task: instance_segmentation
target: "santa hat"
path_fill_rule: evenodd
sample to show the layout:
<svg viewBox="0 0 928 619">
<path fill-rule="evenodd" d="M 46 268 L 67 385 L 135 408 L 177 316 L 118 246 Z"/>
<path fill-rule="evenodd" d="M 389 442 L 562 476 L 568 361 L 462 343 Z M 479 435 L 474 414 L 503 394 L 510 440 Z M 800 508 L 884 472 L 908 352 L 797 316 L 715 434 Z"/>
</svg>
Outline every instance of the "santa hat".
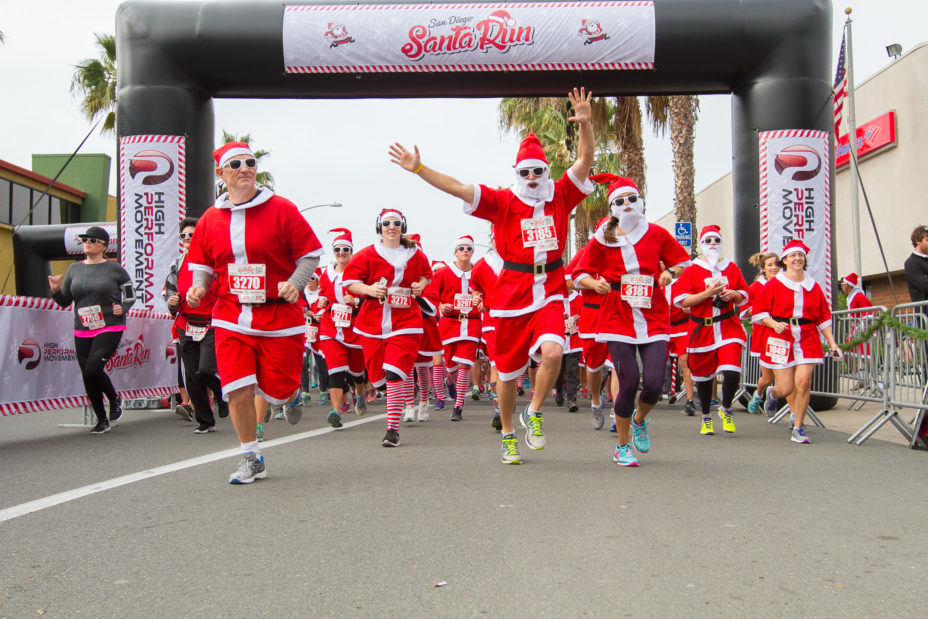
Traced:
<svg viewBox="0 0 928 619">
<path fill-rule="evenodd" d="M 346 228 L 336 228 L 328 230 L 331 233 L 339 233 L 332 241 L 332 247 L 339 246 L 347 246 L 353 248 L 353 244 L 351 231 Z"/>
<path fill-rule="evenodd" d="M 468 235 L 463 235 L 457 239 L 455 243 L 455 246 L 465 245 L 473 247 L 474 245 L 474 240 L 472 236 Z"/>
<path fill-rule="evenodd" d="M 794 240 L 786 244 L 780 252 L 780 259 L 782 260 L 786 255 L 795 251 L 800 251 L 806 256 L 808 256 L 810 249 L 802 241 Z"/>
<path fill-rule="evenodd" d="M 389 217 L 393 217 L 398 219 L 402 221 L 406 221 L 403 215 L 398 209 L 390 208 L 383 208 L 378 217 L 378 222 L 382 222 L 385 218 Z"/>
<path fill-rule="evenodd" d="M 640 197 L 640 192 L 632 179 L 609 173 L 605 173 L 590 176 L 589 179 L 595 182 L 603 184 L 608 183 L 608 202 L 612 202 L 615 196 L 620 194 L 632 192 Z"/>
<path fill-rule="evenodd" d="M 433 272 L 434 272 L 442 268 L 448 267 L 447 266 L 446 262 L 436 260 L 431 262 L 431 267 Z"/>
<path fill-rule="evenodd" d="M 315 278 L 317 280 L 321 279 L 321 277 L 323 272 L 321 268 L 316 268 L 313 272 L 311 278 Z"/>
<path fill-rule="evenodd" d="M 842 278 L 841 283 L 849 285 L 853 288 L 859 287 L 859 276 L 855 273 L 852 272 Z"/>
<path fill-rule="evenodd" d="M 236 156 L 246 155 L 252 158 L 256 158 L 249 145 L 244 142 L 229 142 L 212 152 L 218 168 L 224 167 L 227 162 Z"/>
<path fill-rule="evenodd" d="M 700 244 L 707 236 L 713 236 L 717 237 L 721 239 L 720 227 L 717 225 L 707 225 L 700 231 L 699 240 Z"/>
<path fill-rule="evenodd" d="M 415 243 L 416 243 L 417 246 L 421 247 L 421 236 L 417 233 L 412 233 L 414 234 L 409 234 L 408 233 L 407 238 Z"/>
<path fill-rule="evenodd" d="M 521 142 L 517 155 L 515 167 L 519 168 L 549 166 L 548 162 L 545 156 L 542 144 L 532 131 Z"/>
</svg>

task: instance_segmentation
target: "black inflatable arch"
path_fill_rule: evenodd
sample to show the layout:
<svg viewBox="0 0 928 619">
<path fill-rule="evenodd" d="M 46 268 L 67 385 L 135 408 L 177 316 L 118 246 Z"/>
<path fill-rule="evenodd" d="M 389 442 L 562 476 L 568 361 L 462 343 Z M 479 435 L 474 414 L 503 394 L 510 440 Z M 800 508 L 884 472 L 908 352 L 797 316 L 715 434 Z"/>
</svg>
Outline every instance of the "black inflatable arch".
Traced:
<svg viewBox="0 0 928 619">
<path fill-rule="evenodd" d="M 116 21 L 118 69 L 117 82 L 118 135 L 160 134 L 187 135 L 187 204 L 206 205 L 212 203 L 214 170 L 211 154 L 214 136 L 212 98 L 362 98 L 560 96 L 571 87 L 582 85 L 599 95 L 690 94 L 732 93 L 734 218 L 737 235 L 734 257 L 742 267 L 759 245 L 759 215 L 758 132 L 782 129 L 830 130 L 833 121 L 830 71 L 832 0 L 655 0 L 656 42 L 654 70 L 364 74 L 285 74 L 282 35 L 283 2 L 233 1 L 175 3 L 134 0 L 119 6 Z M 358 4 L 338 0 L 297 4 Z M 382 0 L 378 4 L 398 3 Z"/>
</svg>

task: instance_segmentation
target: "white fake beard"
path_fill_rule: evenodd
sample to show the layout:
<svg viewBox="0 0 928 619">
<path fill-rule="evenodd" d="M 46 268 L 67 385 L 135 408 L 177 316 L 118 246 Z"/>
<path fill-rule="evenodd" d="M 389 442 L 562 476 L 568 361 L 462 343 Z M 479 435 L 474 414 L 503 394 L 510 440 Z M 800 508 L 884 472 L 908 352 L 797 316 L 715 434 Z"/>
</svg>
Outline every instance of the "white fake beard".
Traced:
<svg viewBox="0 0 928 619">
<path fill-rule="evenodd" d="M 511 188 L 514 194 L 527 201 L 537 201 L 541 200 L 548 201 L 553 198 L 553 184 L 549 182 L 549 172 L 547 169 L 542 176 L 531 180 L 521 178 L 517 173 L 515 182 Z M 530 187 L 529 183 L 535 183 L 535 187 Z"/>
<path fill-rule="evenodd" d="M 708 245 L 700 244 L 700 250 L 707 263 L 715 270 L 721 258 L 721 245 Z"/>
<path fill-rule="evenodd" d="M 621 207 L 612 207 L 611 214 L 618 218 L 621 229 L 627 233 L 633 230 L 645 221 L 644 208 L 644 201 L 640 197 L 630 211 L 626 213 L 624 205 Z"/>
</svg>

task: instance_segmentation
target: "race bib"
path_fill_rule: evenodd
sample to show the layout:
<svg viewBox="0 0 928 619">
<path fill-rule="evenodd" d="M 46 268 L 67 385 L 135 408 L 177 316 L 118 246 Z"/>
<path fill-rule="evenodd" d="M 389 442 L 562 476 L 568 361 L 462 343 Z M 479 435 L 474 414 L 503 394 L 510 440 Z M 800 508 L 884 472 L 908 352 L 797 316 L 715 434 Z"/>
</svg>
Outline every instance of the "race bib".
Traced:
<svg viewBox="0 0 928 619">
<path fill-rule="evenodd" d="M 632 308 L 639 308 L 650 309 L 654 286 L 654 278 L 651 276 L 626 274 L 621 277 L 621 299 L 629 304 Z"/>
<path fill-rule="evenodd" d="M 544 216 L 542 217 L 521 220 L 521 227 L 523 244 L 524 248 L 528 248 L 544 250 L 555 250 L 559 247 L 554 224 L 553 216 Z"/>
<path fill-rule="evenodd" d="M 412 305 L 412 294 L 410 288 L 398 287 L 389 287 L 387 293 L 387 302 L 390 307 L 395 308 L 410 308 Z"/>
<path fill-rule="evenodd" d="M 318 336 L 318 326 L 312 323 L 307 323 L 306 330 L 306 339 L 308 343 L 313 343 L 317 342 Z"/>
<path fill-rule="evenodd" d="M 342 327 L 342 328 L 350 326 L 352 311 L 348 305 L 335 303 L 331 307 L 331 313 L 333 321 L 336 327 Z"/>
<path fill-rule="evenodd" d="M 717 278 L 709 277 L 711 278 L 705 278 L 704 281 L 705 287 L 707 290 L 712 287 L 715 282 L 717 281 L 721 283 L 727 290 L 729 283 L 728 278 L 724 276 Z"/>
<path fill-rule="evenodd" d="M 575 315 L 567 318 L 565 322 L 565 330 L 567 335 L 573 335 L 578 333 L 579 321 L 579 315 Z"/>
<path fill-rule="evenodd" d="M 789 353 L 791 345 L 791 341 L 771 337 L 767 339 L 766 348 L 766 354 L 771 359 L 772 363 L 780 365 L 784 364 L 788 362 Z"/>
<path fill-rule="evenodd" d="M 206 334 L 208 329 L 208 325 L 197 326 L 188 324 L 186 330 L 187 335 L 194 341 L 199 342 L 203 340 Z"/>
<path fill-rule="evenodd" d="M 469 294 L 463 294 L 459 293 L 454 295 L 453 306 L 454 311 L 466 314 L 472 310 L 473 306 L 473 295 Z"/>
<path fill-rule="evenodd" d="M 93 330 L 102 328 L 106 326 L 102 313 L 101 305 L 95 305 L 78 309 L 78 315 L 81 322 L 84 327 L 89 330 Z"/>
<path fill-rule="evenodd" d="M 243 304 L 256 304 L 265 303 L 267 298 L 266 291 L 266 264 L 249 264 L 228 264 L 228 283 L 230 293 L 237 295 L 239 302 Z"/>
</svg>

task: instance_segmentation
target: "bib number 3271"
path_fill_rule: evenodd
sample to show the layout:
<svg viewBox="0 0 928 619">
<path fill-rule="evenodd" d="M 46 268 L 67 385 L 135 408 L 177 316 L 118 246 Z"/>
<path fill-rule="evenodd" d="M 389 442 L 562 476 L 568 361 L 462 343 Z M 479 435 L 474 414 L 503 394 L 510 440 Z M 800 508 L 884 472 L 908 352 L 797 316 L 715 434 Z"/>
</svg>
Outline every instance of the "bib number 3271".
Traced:
<svg viewBox="0 0 928 619">
<path fill-rule="evenodd" d="M 555 250 L 559 247 L 553 219 L 553 216 L 544 216 L 539 218 L 521 219 L 521 226 L 523 247 L 544 250 Z"/>
<path fill-rule="evenodd" d="M 230 264 L 228 267 L 229 291 L 237 296 L 240 303 L 256 304 L 265 303 L 267 298 L 266 293 L 266 264 Z"/>
</svg>

